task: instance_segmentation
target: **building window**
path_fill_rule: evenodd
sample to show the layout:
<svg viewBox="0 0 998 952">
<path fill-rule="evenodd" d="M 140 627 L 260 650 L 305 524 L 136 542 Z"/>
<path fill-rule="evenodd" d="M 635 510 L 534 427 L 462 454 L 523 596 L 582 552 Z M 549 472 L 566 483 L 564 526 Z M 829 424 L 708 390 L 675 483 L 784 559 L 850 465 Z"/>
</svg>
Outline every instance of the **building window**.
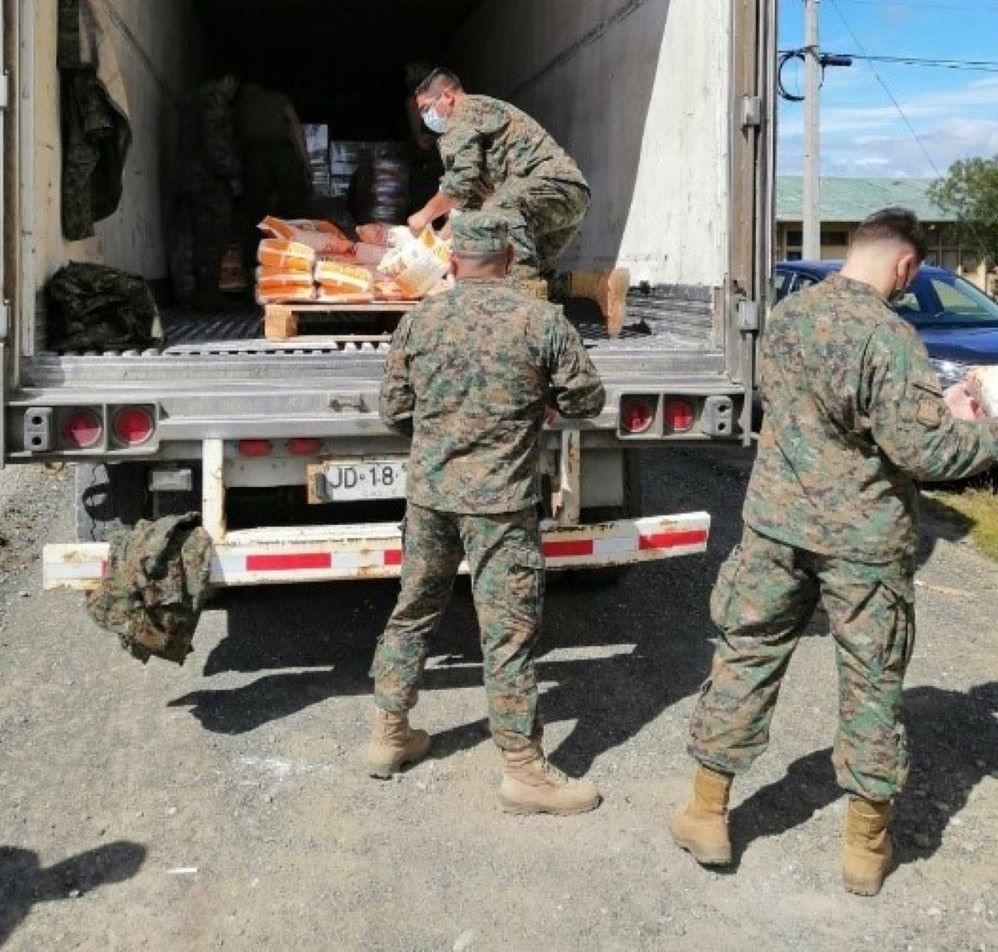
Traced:
<svg viewBox="0 0 998 952">
<path fill-rule="evenodd" d="M 821 242 L 823 246 L 835 246 L 837 247 L 848 246 L 849 242 L 849 236 L 847 231 L 841 230 L 836 230 L 832 231 L 823 231 L 821 237 Z"/>
<path fill-rule="evenodd" d="M 958 271 L 960 262 L 960 253 L 958 249 L 954 248 L 943 248 L 940 258 L 940 263 L 943 268 L 952 271 Z"/>
</svg>

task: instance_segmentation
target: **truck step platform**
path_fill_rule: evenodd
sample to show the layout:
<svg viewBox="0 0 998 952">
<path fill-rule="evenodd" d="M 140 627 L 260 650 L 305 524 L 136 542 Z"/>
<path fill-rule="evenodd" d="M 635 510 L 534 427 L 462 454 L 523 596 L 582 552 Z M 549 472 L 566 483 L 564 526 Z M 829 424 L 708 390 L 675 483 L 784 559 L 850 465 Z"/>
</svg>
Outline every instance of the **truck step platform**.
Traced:
<svg viewBox="0 0 998 952">
<path fill-rule="evenodd" d="M 401 573 L 403 550 L 400 525 L 395 522 L 345 526 L 310 526 L 229 531 L 215 544 L 211 570 L 212 584 L 223 587 L 398 578 Z M 542 548 L 548 570 L 594 569 L 704 554 L 710 537 L 711 517 L 706 511 L 575 526 L 561 526 L 548 522 L 542 526 Z M 108 568 L 111 547 L 106 543 L 47 544 L 43 557 L 43 581 L 45 589 L 91 590 L 99 586 Z M 462 564 L 460 571 L 466 575 L 469 566 Z"/>
</svg>

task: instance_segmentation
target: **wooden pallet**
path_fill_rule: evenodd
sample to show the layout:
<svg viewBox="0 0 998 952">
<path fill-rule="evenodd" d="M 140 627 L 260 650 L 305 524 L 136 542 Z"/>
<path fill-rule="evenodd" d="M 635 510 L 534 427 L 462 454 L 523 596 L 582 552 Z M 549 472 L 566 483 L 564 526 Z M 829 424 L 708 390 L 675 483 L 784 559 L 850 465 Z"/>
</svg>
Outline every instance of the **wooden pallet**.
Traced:
<svg viewBox="0 0 998 952">
<path fill-rule="evenodd" d="M 273 304 L 264 306 L 264 336 L 271 341 L 284 341 L 298 337 L 313 338 L 312 334 L 301 335 L 299 321 L 301 317 L 324 317 L 335 324 L 336 318 L 344 319 L 355 318 L 359 315 L 401 315 L 415 307 L 416 302 L 375 302 L 362 304 Z M 321 335 L 324 341 L 361 342 L 378 342 L 390 340 L 390 334 L 377 334 L 365 335 L 349 334 L 337 335 L 334 330 L 333 334 L 325 333 Z"/>
</svg>

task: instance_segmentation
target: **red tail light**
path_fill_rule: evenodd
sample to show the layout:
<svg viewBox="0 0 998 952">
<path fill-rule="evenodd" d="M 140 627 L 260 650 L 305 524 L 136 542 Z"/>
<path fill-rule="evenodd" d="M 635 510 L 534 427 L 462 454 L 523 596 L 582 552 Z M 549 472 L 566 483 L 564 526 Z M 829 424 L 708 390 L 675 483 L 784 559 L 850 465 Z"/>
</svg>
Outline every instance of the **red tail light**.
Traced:
<svg viewBox="0 0 998 952">
<path fill-rule="evenodd" d="M 237 445 L 238 453 L 242 456 L 256 458 L 269 456 L 272 451 L 272 445 L 270 441 L 266 440 L 253 440 L 247 439 L 239 441 Z"/>
<path fill-rule="evenodd" d="M 624 397 L 621 403 L 620 414 L 620 422 L 621 428 L 625 433 L 637 435 L 648 431 L 654 422 L 656 413 L 656 402 L 654 398 L 642 397 Z"/>
<path fill-rule="evenodd" d="M 103 425 L 101 417 L 96 411 L 88 409 L 73 411 L 64 418 L 61 430 L 63 441 L 68 447 L 78 449 L 89 449 L 100 443 L 103 433 Z"/>
<path fill-rule="evenodd" d="M 297 456 L 313 456 L 317 455 L 321 447 L 320 440 L 313 438 L 296 438 L 288 441 L 288 449 L 291 454 Z"/>
<path fill-rule="evenodd" d="M 149 440 L 155 430 L 155 421 L 149 410 L 143 407 L 130 407 L 121 410 L 115 415 L 112 425 L 113 435 L 117 441 L 127 446 L 138 446 Z"/>
<path fill-rule="evenodd" d="M 696 414 L 693 406 L 688 400 L 679 398 L 668 398 L 665 404 L 664 415 L 665 427 L 668 432 L 677 433 L 687 432 L 692 429 L 696 422 Z"/>
</svg>

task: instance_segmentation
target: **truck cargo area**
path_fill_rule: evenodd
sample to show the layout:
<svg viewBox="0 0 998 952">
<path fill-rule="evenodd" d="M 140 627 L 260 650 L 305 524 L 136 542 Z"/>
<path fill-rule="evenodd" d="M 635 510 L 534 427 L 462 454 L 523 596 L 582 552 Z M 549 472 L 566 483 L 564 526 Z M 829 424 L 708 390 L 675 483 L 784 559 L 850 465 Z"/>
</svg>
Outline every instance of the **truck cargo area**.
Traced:
<svg viewBox="0 0 998 952">
<path fill-rule="evenodd" d="M 583 233 L 561 264 L 564 270 L 627 268 L 633 284 L 625 338 L 628 350 L 679 356 L 678 366 L 708 372 L 732 370 L 726 325 L 732 302 L 731 56 L 735 18 L 728 0 L 642 0 L 538 4 L 519 0 L 343 0 L 332 9 L 320 0 L 170 0 L 150 7 L 139 0 L 115 0 L 107 5 L 130 104 L 134 138 L 121 205 L 89 241 L 68 243 L 60 235 L 58 208 L 59 159 L 58 84 L 54 46 L 55 0 L 20 1 L 20 55 L 30 74 L 21 76 L 22 93 L 31 93 L 32 115 L 21 115 L 22 157 L 26 135 L 42 144 L 39 160 L 20 169 L 22 232 L 34 236 L 18 262 L 20 313 L 17 347 L 24 358 L 53 353 L 45 328 L 44 282 L 67 260 L 96 260 L 141 274 L 156 286 L 166 286 L 169 250 L 165 225 L 174 193 L 180 114 L 191 91 L 204 77 L 230 71 L 289 93 L 304 122 L 325 125 L 331 140 L 346 142 L 405 142 L 405 63 L 415 60 L 447 64 L 460 72 L 470 90 L 510 99 L 537 117 L 578 161 L 594 189 L 593 206 Z M 245 342 L 261 337 L 255 307 L 219 315 L 180 311 L 165 300 L 167 348 Z M 584 310 L 572 312 L 592 344 L 610 347 L 598 316 Z M 349 210 L 320 194 L 316 207 L 349 221 Z"/>
<path fill-rule="evenodd" d="M 609 333 L 600 308 L 581 294 L 567 306 L 607 386 L 604 414 L 583 426 L 576 447 L 584 456 L 583 494 L 595 507 L 620 504 L 623 454 L 632 446 L 684 440 L 747 439 L 755 337 L 764 307 L 771 253 L 775 8 L 773 0 L 421 0 L 208 0 L 91 0 L 106 13 L 106 41 L 114 47 L 127 97 L 132 139 L 119 206 L 85 241 L 66 241 L 62 227 L 62 149 L 57 51 L 58 0 L 7 0 L 4 47 L 18 85 L 6 126 L 4 278 L 11 311 L 6 327 L 0 320 L 0 357 L 5 367 L 0 435 L 7 461 L 62 459 L 198 469 L 205 440 L 222 440 L 229 455 L 240 440 L 271 440 L 276 457 L 226 468 L 226 486 L 305 485 L 305 460 L 288 458 L 288 441 L 303 441 L 323 457 L 400 457 L 407 441 L 382 425 L 377 410 L 382 365 L 398 313 L 337 315 L 339 334 L 316 336 L 303 317 L 304 333 L 285 340 L 266 339 L 259 309 L 247 299 L 201 311 L 179 308 L 170 295 L 171 212 L 177 195 L 181 121 L 193 90 L 206 78 L 231 73 L 275 87 L 291 97 L 303 123 L 321 126 L 330 140 L 328 169 L 316 172 L 316 216 L 351 226 L 347 157 L 371 145 L 407 141 L 405 65 L 418 60 L 450 66 L 469 90 L 512 102 L 536 118 L 579 164 L 592 189 L 592 206 L 580 233 L 558 264 L 562 274 L 626 273 L 627 310 L 619 333 Z M 70 350 L 49 339 L 45 287 L 55 272 L 71 261 L 100 263 L 141 275 L 157 293 L 165 337 L 161 348 Z M 112 432 L 121 412 L 148 422 L 145 440 L 133 444 Z M 68 423 L 101 434 L 86 444 L 66 435 Z M 561 430 L 547 440 L 551 466 L 564 454 Z"/>
</svg>

